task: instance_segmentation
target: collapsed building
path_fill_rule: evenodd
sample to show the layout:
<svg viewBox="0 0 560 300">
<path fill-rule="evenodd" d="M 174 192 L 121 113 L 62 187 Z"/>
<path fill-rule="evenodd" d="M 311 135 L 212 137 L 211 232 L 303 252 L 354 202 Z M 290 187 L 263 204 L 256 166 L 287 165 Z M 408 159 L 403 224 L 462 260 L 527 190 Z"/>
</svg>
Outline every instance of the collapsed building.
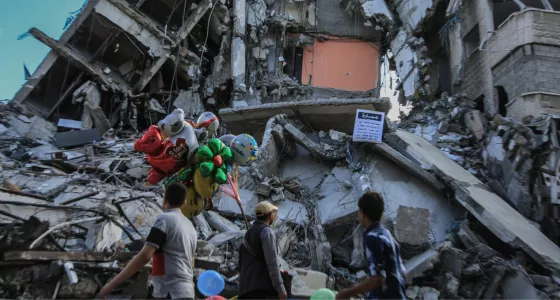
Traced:
<svg viewBox="0 0 560 300">
<path fill-rule="evenodd" d="M 178 107 L 192 120 L 206 110 L 218 112 L 224 133 L 249 133 L 259 141 L 259 159 L 250 166 L 241 168 L 239 182 L 242 205 L 250 221 L 257 202 L 268 199 L 278 205 L 280 222 L 275 227 L 282 267 L 293 272 L 292 297 L 308 298 L 314 290 L 325 287 L 339 290 L 365 278 L 365 258 L 356 217 L 358 197 L 369 189 L 380 192 L 387 201 L 384 222 L 401 245 L 407 269 L 407 297 L 412 299 L 463 298 L 558 298 L 560 259 L 557 204 L 558 140 L 555 113 L 553 75 L 556 11 L 554 1 L 331 1 L 251 1 L 89 0 L 58 41 L 33 28 L 29 34 L 53 49 L 8 105 L 0 107 L 1 192 L 0 209 L 1 247 L 0 297 L 90 298 L 134 255 L 161 209 L 162 186 L 145 186 L 149 167 L 131 145 L 141 131 Z M 238 246 L 245 231 L 239 208 L 228 196 L 216 195 L 212 209 L 192 218 L 199 234 L 196 268 L 219 271 L 227 281 L 223 296 L 236 296 Z M 386 61 L 399 76 L 399 102 L 413 102 L 413 110 L 395 129 L 387 119 L 382 144 L 354 144 L 351 136 L 357 108 L 387 113 L 392 106 L 388 98 L 380 98 L 381 64 Z M 126 298 L 145 298 L 148 292 L 150 274 L 145 270 L 115 292 Z"/>
</svg>

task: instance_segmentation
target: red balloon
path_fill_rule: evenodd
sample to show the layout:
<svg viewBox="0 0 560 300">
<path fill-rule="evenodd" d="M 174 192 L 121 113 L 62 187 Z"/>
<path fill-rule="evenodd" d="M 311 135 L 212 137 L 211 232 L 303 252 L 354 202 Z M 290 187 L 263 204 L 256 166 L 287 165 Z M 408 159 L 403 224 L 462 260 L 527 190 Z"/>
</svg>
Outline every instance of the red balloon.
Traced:
<svg viewBox="0 0 560 300">
<path fill-rule="evenodd" d="M 214 296 L 206 298 L 206 300 L 225 300 L 227 299 L 221 296 L 217 295 L 215 296 Z"/>
<path fill-rule="evenodd" d="M 214 166 L 218 168 L 222 166 L 223 162 L 223 161 L 220 155 L 217 155 L 213 157 L 213 162 Z"/>
</svg>

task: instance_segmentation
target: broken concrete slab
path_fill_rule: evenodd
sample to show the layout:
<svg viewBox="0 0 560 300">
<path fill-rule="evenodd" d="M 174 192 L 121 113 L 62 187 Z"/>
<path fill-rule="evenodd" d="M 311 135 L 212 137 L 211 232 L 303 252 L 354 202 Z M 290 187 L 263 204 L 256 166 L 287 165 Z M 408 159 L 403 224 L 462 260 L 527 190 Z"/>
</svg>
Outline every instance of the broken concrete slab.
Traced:
<svg viewBox="0 0 560 300">
<path fill-rule="evenodd" d="M 413 257 L 405 262 L 404 265 L 406 272 L 406 278 L 407 284 L 412 284 L 412 280 L 423 275 L 426 272 L 433 269 L 435 264 L 439 263 L 439 250 L 436 248 L 431 248 L 423 253 Z"/>
<path fill-rule="evenodd" d="M 409 257 L 422 252 L 429 246 L 430 241 L 431 217 L 430 210 L 424 208 L 420 208 L 405 206 L 400 206 L 398 209 L 395 225 L 395 238 L 400 244 L 402 248 L 402 253 L 404 257 L 409 256 Z"/>
<path fill-rule="evenodd" d="M 10 128 L 13 128 L 15 132 L 16 132 L 23 137 L 42 140 L 48 142 L 52 140 L 56 131 L 56 126 L 53 124 L 37 116 L 30 118 L 23 116 L 15 117 L 11 116 L 9 122 Z"/>
<path fill-rule="evenodd" d="M 236 231 L 229 231 L 220 233 L 211 238 L 208 242 L 209 243 L 213 245 L 218 247 L 235 239 L 243 237 L 246 231 L 247 230 L 240 230 Z"/>
<path fill-rule="evenodd" d="M 471 133 L 475 136 L 477 140 L 481 140 L 484 135 L 485 131 L 485 129 L 483 121 L 483 116 L 482 116 L 480 111 L 476 110 L 473 110 L 466 113 L 465 113 L 464 117 L 464 121 L 466 126 Z"/>
<path fill-rule="evenodd" d="M 319 159 L 326 160 L 337 160 L 345 158 L 347 154 L 345 147 L 340 147 L 336 148 L 332 147 L 326 148 L 324 144 L 318 144 L 314 142 L 310 139 L 302 132 L 291 124 L 286 124 L 285 129 L 287 134 L 300 145 L 308 151 L 313 156 Z"/>
<path fill-rule="evenodd" d="M 55 145 L 60 148 L 69 147 L 74 147 L 83 145 L 91 143 L 95 141 L 101 141 L 101 137 L 100 132 L 97 128 L 92 128 L 94 129 L 65 132 L 57 133 L 55 136 Z"/>
<path fill-rule="evenodd" d="M 403 155 L 388 145 L 383 143 L 369 145 L 373 148 L 373 150 L 383 155 L 388 158 L 400 167 L 415 175 L 433 187 L 437 190 L 443 190 L 444 186 L 442 183 L 440 183 L 434 175 L 419 167 L 413 163 L 407 158 Z"/>
<path fill-rule="evenodd" d="M 501 288 L 503 292 L 503 299 L 543 299 L 539 293 L 539 292 L 533 285 L 531 280 L 528 275 L 523 272 L 518 270 L 512 275 L 508 276 L 503 280 L 501 284 Z"/>
<path fill-rule="evenodd" d="M 401 130 L 386 135 L 386 142 L 401 153 L 427 170 L 435 172 L 455 193 L 455 199 L 501 240 L 516 248 L 523 250 L 545 268 L 555 271 L 560 271 L 560 248 L 551 241 L 525 218 L 500 197 L 490 191 L 473 175 L 450 159 L 442 152 L 425 140 L 410 133 Z"/>
<path fill-rule="evenodd" d="M 409 172 L 407 168 L 401 168 L 390 160 L 380 156 L 373 156 L 369 155 L 368 161 L 362 163 L 366 168 L 368 177 L 374 179 L 371 183 L 372 190 L 381 193 L 385 200 L 385 218 L 394 223 L 398 210 L 401 205 L 428 209 L 431 213 L 431 227 L 430 229 L 433 234 L 432 238 L 436 241 L 441 241 L 445 240 L 447 233 L 447 229 L 452 221 L 454 216 L 454 211 L 447 198 L 440 190 L 432 187 L 413 173 Z M 361 156 L 368 157 L 367 148 L 357 152 Z"/>
<path fill-rule="evenodd" d="M 311 189 L 318 187 L 329 170 L 329 167 L 313 159 L 309 153 L 309 152 L 299 145 L 296 145 L 296 157 L 292 159 L 284 159 L 281 173 L 283 178 L 288 178 L 295 177 L 299 178 L 301 184 Z"/>
<path fill-rule="evenodd" d="M 282 221 L 299 225 L 303 225 L 309 222 L 308 212 L 304 205 L 300 203 L 288 200 L 279 201 L 274 203 L 278 208 L 278 219 Z"/>
<path fill-rule="evenodd" d="M 307 123 L 313 130 L 321 130 L 328 131 L 332 129 L 346 133 L 351 134 L 353 130 L 355 115 L 357 109 L 366 109 L 387 112 L 391 107 L 389 98 L 335 99 L 312 100 L 293 102 L 283 102 L 251 106 L 234 109 L 230 108 L 222 109 L 219 112 L 220 116 L 232 132 L 237 134 L 242 133 L 250 133 L 256 138 L 262 137 L 262 132 L 256 132 L 254 127 L 250 124 L 259 123 L 265 123 L 272 117 L 279 114 L 285 114 L 288 118 L 296 117 Z"/>
<path fill-rule="evenodd" d="M 220 195 L 221 196 L 213 198 L 214 205 L 219 212 L 225 215 L 240 217 L 241 215 L 241 210 L 236 200 L 224 194 Z M 244 189 L 239 189 L 239 194 L 244 212 L 246 216 L 255 217 L 255 208 L 259 201 L 256 193 L 250 190 Z"/>
<path fill-rule="evenodd" d="M 66 119 L 60 118 L 57 124 L 58 127 L 66 128 L 71 129 L 75 129 L 80 130 L 81 128 L 81 121 Z"/>
<path fill-rule="evenodd" d="M 236 231 L 240 230 L 240 228 L 236 225 L 227 219 L 223 217 L 217 213 L 213 211 L 203 211 L 204 215 L 210 226 L 219 232 Z"/>
<path fill-rule="evenodd" d="M 71 284 L 67 276 L 63 276 L 62 282 L 57 296 L 62 299 L 92 299 L 96 296 L 96 292 L 99 287 L 95 280 L 91 277 L 85 276 L 79 276 L 79 281 L 75 284 Z"/>
</svg>

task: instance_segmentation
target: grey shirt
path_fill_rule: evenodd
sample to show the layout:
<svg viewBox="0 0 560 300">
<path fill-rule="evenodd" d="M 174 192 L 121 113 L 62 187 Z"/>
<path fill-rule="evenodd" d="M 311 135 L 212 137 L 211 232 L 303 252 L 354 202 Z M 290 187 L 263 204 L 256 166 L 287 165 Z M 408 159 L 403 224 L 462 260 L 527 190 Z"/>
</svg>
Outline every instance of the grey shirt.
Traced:
<svg viewBox="0 0 560 300">
<path fill-rule="evenodd" d="M 166 211 L 157 218 L 146 240 L 146 244 L 157 249 L 152 260 L 152 280 L 154 287 L 153 295 L 157 298 L 164 298 L 169 295 L 172 298 L 195 298 L 193 279 L 194 260 L 197 241 L 197 233 L 192 223 L 181 212 L 177 207 Z"/>
</svg>

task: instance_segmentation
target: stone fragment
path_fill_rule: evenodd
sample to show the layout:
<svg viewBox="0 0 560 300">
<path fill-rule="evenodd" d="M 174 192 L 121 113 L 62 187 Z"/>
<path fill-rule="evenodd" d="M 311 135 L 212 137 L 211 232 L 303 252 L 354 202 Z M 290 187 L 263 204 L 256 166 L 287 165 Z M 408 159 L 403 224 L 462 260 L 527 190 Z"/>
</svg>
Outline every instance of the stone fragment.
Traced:
<svg viewBox="0 0 560 300">
<path fill-rule="evenodd" d="M 95 297 L 98 285 L 93 278 L 89 276 L 81 275 L 77 284 L 70 284 L 67 276 L 63 276 L 62 282 L 58 294 L 58 298 L 65 299 L 92 299 Z"/>
<path fill-rule="evenodd" d="M 527 274 L 521 271 L 516 271 L 513 275 L 507 276 L 501 283 L 501 288 L 503 292 L 503 299 L 544 299 L 539 296 L 539 292 L 533 285 Z"/>
<path fill-rule="evenodd" d="M 212 234 L 212 229 L 206 219 L 204 215 L 205 214 L 199 214 L 193 218 L 194 224 L 198 234 L 200 238 L 204 239 L 205 240 L 209 238 Z"/>
<path fill-rule="evenodd" d="M 218 247 L 222 245 L 238 238 L 242 238 L 244 235 L 246 231 L 244 230 L 239 230 L 237 231 L 229 231 L 220 233 L 211 238 L 208 242 L 213 245 Z"/>
<path fill-rule="evenodd" d="M 420 294 L 422 295 L 422 299 L 425 300 L 438 300 L 440 293 L 439 291 L 431 287 L 424 287 L 420 288 Z"/>
<path fill-rule="evenodd" d="M 460 287 L 459 280 L 450 272 L 446 272 L 444 276 L 444 285 L 442 291 L 446 299 L 457 299 L 458 295 L 459 287 Z"/>
<path fill-rule="evenodd" d="M 418 298 L 420 291 L 420 287 L 416 286 L 410 286 L 406 289 L 405 293 L 408 299 L 418 299 Z"/>
<path fill-rule="evenodd" d="M 482 274 L 482 270 L 479 264 L 473 264 L 464 268 L 462 272 L 463 276 L 468 277 L 474 277 L 479 275 Z"/>
<path fill-rule="evenodd" d="M 443 121 L 439 123 L 438 129 L 439 133 L 443 133 L 442 134 L 447 132 L 449 128 L 449 124 L 447 122 Z"/>
<path fill-rule="evenodd" d="M 476 138 L 478 140 L 482 139 L 484 135 L 485 131 L 484 123 L 483 122 L 483 118 L 479 110 L 473 110 L 468 112 L 464 115 L 464 121 L 466 126 L 469 130 Z"/>
<path fill-rule="evenodd" d="M 258 189 L 256 193 L 262 196 L 269 197 L 272 189 L 271 185 L 268 182 L 264 182 L 260 184 Z"/>
<path fill-rule="evenodd" d="M 464 265 L 465 265 L 466 261 L 467 254 L 460 250 L 455 248 L 447 247 L 441 251 L 440 257 L 441 267 L 442 271 L 446 272 L 450 272 L 454 277 L 459 278 L 461 277 Z"/>
<path fill-rule="evenodd" d="M 236 231 L 240 230 L 240 228 L 226 218 L 223 217 L 217 213 L 213 211 L 206 211 L 205 210 L 204 215 L 210 226 L 219 232 Z"/>
<path fill-rule="evenodd" d="M 196 252 L 197 256 L 211 256 L 217 253 L 218 251 L 217 247 L 213 244 L 207 241 L 203 240 L 198 240 L 197 243 Z"/>
<path fill-rule="evenodd" d="M 479 244 L 481 242 L 478 238 L 470 229 L 466 224 L 467 223 L 462 223 L 458 232 L 457 235 L 463 244 L 467 249 L 475 246 Z"/>
<path fill-rule="evenodd" d="M 435 264 L 439 263 L 439 258 L 440 254 L 437 249 L 429 249 L 429 250 L 406 261 L 404 265 L 406 270 L 406 278 L 407 284 L 412 284 L 413 279 L 422 276 L 426 272 L 433 269 Z"/>
<path fill-rule="evenodd" d="M 429 247 L 430 239 L 430 210 L 423 208 L 419 208 L 404 206 L 399 206 L 397 214 L 395 228 L 395 237 L 403 249 L 403 256 L 407 256 L 410 257 L 423 251 Z"/>
</svg>

